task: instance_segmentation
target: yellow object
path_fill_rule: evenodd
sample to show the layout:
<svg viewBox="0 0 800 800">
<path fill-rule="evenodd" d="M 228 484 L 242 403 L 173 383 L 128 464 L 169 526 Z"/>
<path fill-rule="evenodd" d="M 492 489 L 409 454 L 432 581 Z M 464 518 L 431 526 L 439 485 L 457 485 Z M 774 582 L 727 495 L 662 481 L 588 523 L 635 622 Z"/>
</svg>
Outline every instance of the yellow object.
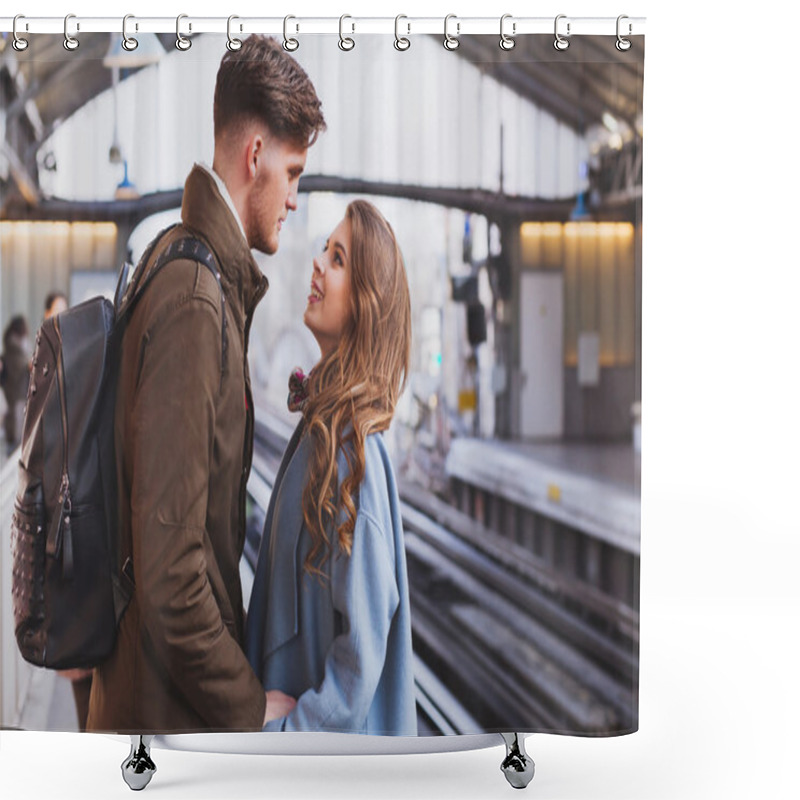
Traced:
<svg viewBox="0 0 800 800">
<path fill-rule="evenodd" d="M 547 496 L 549 501 L 560 503 L 561 499 L 561 490 L 559 486 L 555 484 L 548 484 L 547 491 Z"/>
<path fill-rule="evenodd" d="M 477 392 L 473 389 L 459 391 L 458 400 L 458 406 L 459 412 L 474 411 L 477 407 Z"/>
</svg>

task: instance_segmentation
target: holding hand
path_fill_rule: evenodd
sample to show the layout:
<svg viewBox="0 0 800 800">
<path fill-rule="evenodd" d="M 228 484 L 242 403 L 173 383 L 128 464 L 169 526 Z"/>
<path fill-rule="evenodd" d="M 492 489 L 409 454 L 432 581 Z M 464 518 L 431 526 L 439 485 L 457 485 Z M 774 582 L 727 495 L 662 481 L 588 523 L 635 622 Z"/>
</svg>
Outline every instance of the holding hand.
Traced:
<svg viewBox="0 0 800 800">
<path fill-rule="evenodd" d="M 295 699 L 278 690 L 270 690 L 266 692 L 266 710 L 263 724 L 265 725 L 271 721 L 285 716 L 293 710 L 297 703 Z"/>
</svg>

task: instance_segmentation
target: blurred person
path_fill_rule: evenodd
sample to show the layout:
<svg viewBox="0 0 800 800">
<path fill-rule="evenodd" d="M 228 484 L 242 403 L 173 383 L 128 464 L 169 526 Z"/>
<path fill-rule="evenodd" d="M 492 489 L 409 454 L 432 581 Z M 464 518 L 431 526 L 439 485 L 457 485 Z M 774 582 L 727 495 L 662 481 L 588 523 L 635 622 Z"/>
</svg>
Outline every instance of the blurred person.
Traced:
<svg viewBox="0 0 800 800">
<path fill-rule="evenodd" d="M 4 418 L 4 428 L 7 451 L 9 455 L 20 444 L 23 426 L 25 406 L 29 382 L 31 350 L 27 320 L 23 315 L 16 315 L 10 321 L 3 334 L 2 370 L 0 374 L 0 382 L 6 402 L 6 412 Z"/>
<path fill-rule="evenodd" d="M 244 654 L 244 613 L 239 568 L 244 543 L 246 486 L 252 459 L 254 419 L 247 355 L 252 314 L 269 286 L 250 249 L 273 255 L 278 249 L 282 224 L 297 206 L 298 183 L 309 149 L 325 126 L 321 104 L 306 73 L 275 39 L 251 34 L 238 50 L 225 52 L 218 70 L 214 96 L 214 166 L 195 164 L 185 183 L 180 224 L 162 236 L 143 269 L 145 276 L 169 244 L 190 235 L 203 241 L 215 256 L 219 277 L 190 257 L 173 261 L 157 274 L 131 314 L 122 344 L 116 413 L 116 440 L 121 530 L 121 562 L 132 586 L 132 596 L 120 622 L 117 642 L 111 656 L 94 671 L 87 729 L 143 734 L 183 731 L 260 730 L 269 719 L 282 716 L 295 702 L 281 693 L 265 691 Z"/>
<path fill-rule="evenodd" d="M 64 311 L 68 308 L 68 303 L 66 295 L 59 291 L 53 291 L 47 295 L 44 307 L 44 319 L 46 320 Z"/>
<path fill-rule="evenodd" d="M 301 418 L 286 450 L 272 490 L 248 613 L 247 654 L 264 687 L 281 690 L 298 701 L 285 716 L 267 723 L 265 730 L 351 732 L 384 735 L 417 735 L 408 586 L 400 504 L 395 477 L 382 432 L 389 427 L 409 369 L 411 330 L 409 291 L 402 257 L 391 227 L 372 204 L 354 200 L 313 264 L 310 293 L 303 320 L 319 344 L 321 356 L 307 378 L 297 369 L 290 378 L 289 409 L 301 411 Z"/>
</svg>

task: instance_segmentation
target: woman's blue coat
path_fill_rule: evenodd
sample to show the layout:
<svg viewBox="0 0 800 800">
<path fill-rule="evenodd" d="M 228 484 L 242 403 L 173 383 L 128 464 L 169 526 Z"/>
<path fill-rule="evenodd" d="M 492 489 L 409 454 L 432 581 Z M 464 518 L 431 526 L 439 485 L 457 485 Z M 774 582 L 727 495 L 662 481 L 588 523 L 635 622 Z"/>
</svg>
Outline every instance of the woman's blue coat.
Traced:
<svg viewBox="0 0 800 800">
<path fill-rule="evenodd" d="M 356 502 L 358 509 L 351 556 L 338 552 L 326 562 L 324 583 L 304 570 L 304 560 L 310 548 L 310 536 L 303 522 L 301 499 L 311 446 L 300 422 L 290 441 L 273 488 L 260 549 L 247 623 L 247 655 L 266 690 L 279 689 L 299 700 L 291 714 L 267 724 L 264 730 L 352 732 L 385 735 L 417 735 L 409 599 L 400 505 L 393 469 L 381 434 L 368 435 L 365 445 L 366 467 Z M 347 463 L 340 452 L 338 463 L 340 485 L 346 473 Z"/>
</svg>

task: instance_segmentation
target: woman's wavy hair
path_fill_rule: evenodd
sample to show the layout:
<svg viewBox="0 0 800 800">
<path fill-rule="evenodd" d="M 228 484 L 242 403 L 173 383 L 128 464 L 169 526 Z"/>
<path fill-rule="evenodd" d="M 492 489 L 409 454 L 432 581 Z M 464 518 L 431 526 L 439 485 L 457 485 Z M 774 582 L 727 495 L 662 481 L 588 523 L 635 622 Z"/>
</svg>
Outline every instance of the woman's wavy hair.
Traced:
<svg viewBox="0 0 800 800">
<path fill-rule="evenodd" d="M 307 572 L 323 577 L 322 567 L 334 551 L 335 545 L 350 556 L 356 519 L 356 496 L 365 472 L 365 441 L 368 434 L 388 429 L 408 375 L 411 343 L 411 317 L 409 292 L 403 259 L 392 228 L 375 206 L 361 199 L 348 204 L 345 217 L 350 222 L 351 246 L 349 261 L 351 280 L 351 318 L 336 349 L 324 356 L 311 372 L 307 400 L 303 412 L 307 432 L 311 435 L 312 451 L 302 502 L 304 520 L 312 538 L 312 546 L 304 565 Z M 341 450 L 344 454 L 348 469 L 340 487 L 336 454 Z"/>
</svg>

